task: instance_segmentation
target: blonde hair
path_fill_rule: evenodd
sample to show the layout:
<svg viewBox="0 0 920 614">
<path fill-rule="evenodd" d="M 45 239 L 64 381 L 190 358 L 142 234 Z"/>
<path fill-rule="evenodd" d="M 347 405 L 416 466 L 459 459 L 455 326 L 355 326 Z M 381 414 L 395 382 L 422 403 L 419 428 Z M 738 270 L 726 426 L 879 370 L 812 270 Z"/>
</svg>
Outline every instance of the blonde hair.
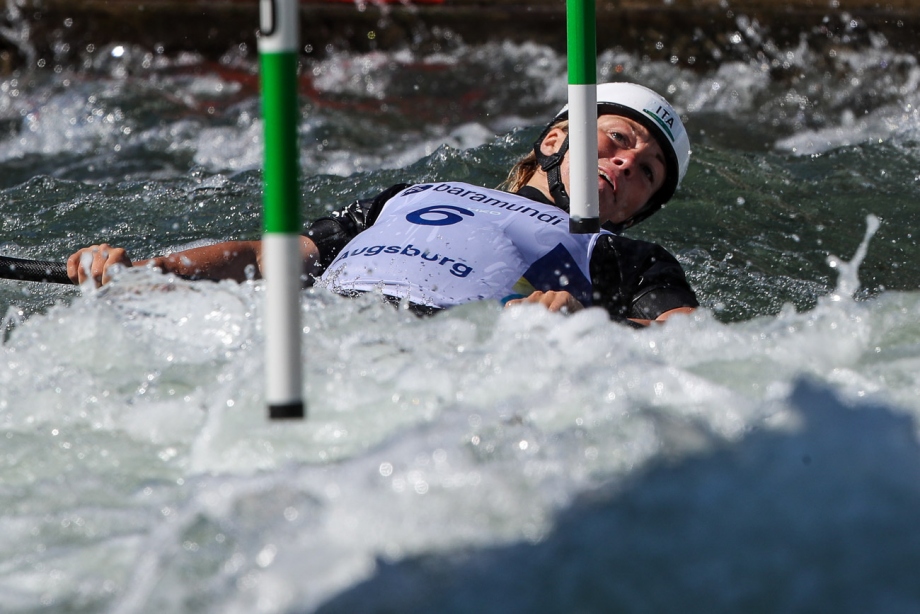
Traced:
<svg viewBox="0 0 920 614">
<path fill-rule="evenodd" d="M 512 168 L 504 181 L 499 185 L 499 189 L 509 192 L 514 193 L 518 191 L 528 183 L 539 168 L 539 164 L 535 153 L 532 149 L 527 155 L 516 163 Z M 558 127 L 567 133 L 568 125 L 568 120 L 564 119 L 551 125 L 544 133 L 544 137 L 551 130 Z"/>
</svg>

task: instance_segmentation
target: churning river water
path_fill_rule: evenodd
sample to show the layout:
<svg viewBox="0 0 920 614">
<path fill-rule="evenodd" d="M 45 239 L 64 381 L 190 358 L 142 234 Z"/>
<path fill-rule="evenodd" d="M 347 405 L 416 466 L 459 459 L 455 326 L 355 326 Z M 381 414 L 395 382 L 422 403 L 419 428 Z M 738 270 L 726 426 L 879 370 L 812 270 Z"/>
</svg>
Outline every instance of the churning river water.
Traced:
<svg viewBox="0 0 920 614">
<path fill-rule="evenodd" d="M 686 118 L 693 146 L 692 166 L 674 201 L 630 235 L 660 242 L 680 257 L 704 308 L 643 331 L 614 324 L 594 309 L 566 317 L 534 308 L 502 311 L 496 304 L 473 304 L 424 320 L 368 299 L 346 300 L 312 288 L 303 293 L 305 395 L 310 416 L 303 422 L 269 423 L 263 404 L 262 283 L 190 283 L 141 269 L 128 270 L 105 289 L 0 281 L 0 612 L 463 612 L 920 612 L 920 290 L 918 203 L 920 187 L 920 65 L 876 36 L 870 48 L 820 56 L 805 46 L 783 50 L 765 42 L 751 60 L 694 70 L 607 49 L 600 54 L 599 77 L 640 82 L 666 93 Z M 79 246 L 105 240 L 141 258 L 207 241 L 260 236 L 262 132 L 254 57 L 242 51 L 217 62 L 113 44 L 97 46 L 81 66 L 25 70 L 0 80 L 0 254 L 61 261 Z M 305 220 L 400 181 L 460 180 L 495 187 L 566 98 L 565 57 L 535 44 L 449 47 L 438 53 L 338 53 L 302 65 L 301 184 Z"/>
</svg>

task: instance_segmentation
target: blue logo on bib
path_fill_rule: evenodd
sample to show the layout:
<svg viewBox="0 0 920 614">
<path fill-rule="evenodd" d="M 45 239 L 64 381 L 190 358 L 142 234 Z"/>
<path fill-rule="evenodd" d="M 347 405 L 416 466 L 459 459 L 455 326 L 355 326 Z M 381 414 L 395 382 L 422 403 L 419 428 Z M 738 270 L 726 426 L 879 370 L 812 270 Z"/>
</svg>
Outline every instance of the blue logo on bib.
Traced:
<svg viewBox="0 0 920 614">
<path fill-rule="evenodd" d="M 429 189 L 433 186 L 429 184 L 425 184 L 421 185 L 415 185 L 408 188 L 401 194 L 406 196 L 418 193 Z"/>
<path fill-rule="evenodd" d="M 465 208 L 449 205 L 434 205 L 427 207 L 421 208 L 406 215 L 406 220 L 414 224 L 433 226 L 443 226 L 452 225 L 463 221 L 462 215 L 473 217 L 473 212 Z"/>
</svg>

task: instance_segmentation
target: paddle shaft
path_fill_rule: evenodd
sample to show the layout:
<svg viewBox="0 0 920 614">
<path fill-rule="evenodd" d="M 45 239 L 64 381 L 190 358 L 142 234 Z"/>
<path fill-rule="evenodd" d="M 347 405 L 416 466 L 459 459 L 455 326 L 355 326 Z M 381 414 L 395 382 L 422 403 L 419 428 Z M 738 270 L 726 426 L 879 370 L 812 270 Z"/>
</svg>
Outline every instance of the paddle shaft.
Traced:
<svg viewBox="0 0 920 614">
<path fill-rule="evenodd" d="M 67 284 L 73 284 L 67 274 L 66 263 L 47 261 L 22 259 L 6 256 L 0 256 L 0 279 Z"/>
</svg>

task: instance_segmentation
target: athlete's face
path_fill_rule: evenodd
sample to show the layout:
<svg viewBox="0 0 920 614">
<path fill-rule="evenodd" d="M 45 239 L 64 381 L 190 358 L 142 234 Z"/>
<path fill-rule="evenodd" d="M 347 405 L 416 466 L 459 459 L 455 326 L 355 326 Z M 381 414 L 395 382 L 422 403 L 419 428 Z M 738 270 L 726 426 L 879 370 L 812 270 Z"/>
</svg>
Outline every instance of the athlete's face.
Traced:
<svg viewBox="0 0 920 614">
<path fill-rule="evenodd" d="M 619 223 L 628 219 L 641 210 L 651 197 L 663 186 L 667 167 L 661 146 L 643 125 L 631 119 L 616 115 L 603 115 L 598 118 L 598 167 L 599 215 L 601 223 L 612 222 Z M 558 127 L 548 133 L 541 146 L 544 153 L 551 154 L 560 149 L 567 133 Z M 561 167 L 561 176 L 567 191 L 571 196 L 569 164 L 571 154 L 567 153 Z"/>
</svg>

